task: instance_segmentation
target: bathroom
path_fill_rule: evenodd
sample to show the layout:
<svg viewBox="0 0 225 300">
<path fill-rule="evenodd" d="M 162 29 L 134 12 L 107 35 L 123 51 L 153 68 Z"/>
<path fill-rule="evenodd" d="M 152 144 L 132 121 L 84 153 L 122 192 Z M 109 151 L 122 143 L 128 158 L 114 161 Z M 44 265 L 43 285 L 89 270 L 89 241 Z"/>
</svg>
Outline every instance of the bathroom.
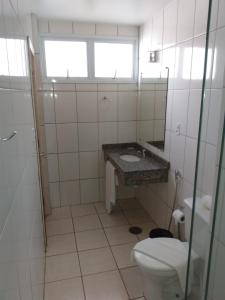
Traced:
<svg viewBox="0 0 225 300">
<path fill-rule="evenodd" d="M 225 253 L 224 138 L 225 88 L 225 0 L 113 0 L 86 0 L 50 1 L 0 0 L 0 238 L 0 300 L 225 300 Z"/>
</svg>

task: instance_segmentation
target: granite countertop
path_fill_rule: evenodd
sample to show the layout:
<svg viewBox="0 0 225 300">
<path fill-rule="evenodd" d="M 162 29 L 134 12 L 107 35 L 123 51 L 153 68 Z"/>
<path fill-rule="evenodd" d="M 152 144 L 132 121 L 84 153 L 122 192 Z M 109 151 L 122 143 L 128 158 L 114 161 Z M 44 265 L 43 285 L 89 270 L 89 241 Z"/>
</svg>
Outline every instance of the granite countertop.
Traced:
<svg viewBox="0 0 225 300">
<path fill-rule="evenodd" d="M 103 145 L 102 149 L 103 148 L 105 160 L 109 160 L 113 165 L 116 169 L 119 180 L 120 183 L 126 185 L 139 185 L 151 183 L 162 182 L 168 182 L 168 171 L 170 166 L 169 162 L 168 162 L 136 143 L 125 143 L 123 144 L 109 144 Z M 138 156 L 141 160 L 137 162 L 126 162 L 119 157 L 124 154 L 132 154 Z M 145 158 L 142 157 L 142 154 L 137 153 L 145 149 Z"/>
</svg>

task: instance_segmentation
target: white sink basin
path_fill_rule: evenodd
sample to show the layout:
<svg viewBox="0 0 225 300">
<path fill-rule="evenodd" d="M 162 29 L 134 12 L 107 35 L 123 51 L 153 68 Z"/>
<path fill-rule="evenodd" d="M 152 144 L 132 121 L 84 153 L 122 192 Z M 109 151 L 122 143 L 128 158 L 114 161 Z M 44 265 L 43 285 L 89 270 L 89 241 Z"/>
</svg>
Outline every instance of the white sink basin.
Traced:
<svg viewBox="0 0 225 300">
<path fill-rule="evenodd" d="M 139 162 L 141 159 L 137 156 L 136 155 L 124 154 L 125 155 L 121 155 L 120 158 L 121 159 L 127 162 Z"/>
</svg>

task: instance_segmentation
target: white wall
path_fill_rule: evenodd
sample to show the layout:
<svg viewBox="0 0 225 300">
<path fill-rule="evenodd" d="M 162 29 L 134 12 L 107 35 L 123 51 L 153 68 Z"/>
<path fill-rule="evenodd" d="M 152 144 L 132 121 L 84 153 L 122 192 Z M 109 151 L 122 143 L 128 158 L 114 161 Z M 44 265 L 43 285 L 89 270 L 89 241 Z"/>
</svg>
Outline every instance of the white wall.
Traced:
<svg viewBox="0 0 225 300">
<path fill-rule="evenodd" d="M 15 300 L 43 300 L 44 273 L 44 262 L 45 264 L 41 203 L 38 174 L 37 155 L 35 136 L 31 91 L 29 77 L 24 77 L 0 76 L 0 137 L 8 136 L 12 131 L 16 130 L 17 134 L 14 138 L 7 142 L 0 141 L 0 299 Z M 19 14 L 17 5 L 13 5 L 11 1 L 0 0 L 0 9 L 1 38 L 14 38 L 21 39 L 22 44 L 26 39 L 26 34 L 30 31 L 30 27 L 26 27 L 27 19 L 22 19 Z M 19 56 L 28 49 L 25 49 L 15 47 L 10 49 L 15 57 Z M 9 66 L 8 61 L 3 59 L 4 53 L 1 48 L 0 57 L 0 61 L 5 63 L 7 68 Z M 5 42 L 5 49 L 9 54 L 9 45 Z M 24 70 L 28 68 L 27 60 Z M 8 69 L 11 76 L 12 69 Z M 15 63 L 12 67 L 16 67 Z"/>
<path fill-rule="evenodd" d="M 197 142 L 201 95 L 204 59 L 205 37 L 208 6 L 208 1 L 193 0 L 189 1 L 181 0 L 173 0 L 156 16 L 141 28 L 140 64 L 144 70 L 150 69 L 152 64 L 147 64 L 146 50 L 160 50 L 160 60 L 155 73 L 164 75 L 165 67 L 169 67 L 170 71 L 166 131 L 166 140 L 164 153 L 151 147 L 149 148 L 171 162 L 171 168 L 168 184 L 157 184 L 141 189 L 137 194 L 155 221 L 161 226 L 167 226 L 175 191 L 174 170 L 179 169 L 183 176 L 183 183 L 179 186 L 178 197 L 179 204 L 183 206 L 183 198 L 192 197 L 193 189 Z M 206 93 L 204 104 L 204 116 L 201 153 L 201 164 L 202 170 L 198 186 L 199 194 L 213 194 L 213 186 L 214 182 L 219 123 L 222 97 L 221 73 L 220 69 L 216 68 L 216 77 L 212 72 L 213 66 L 217 67 L 219 63 L 218 55 L 221 56 L 219 49 L 215 51 L 215 45 L 221 42 L 221 37 L 215 41 L 215 31 L 210 34 L 210 43 L 209 52 L 211 56 L 208 63 L 209 67 Z M 215 26 L 218 8 L 215 2 L 212 17 L 212 30 Z M 180 125 L 180 135 L 176 134 L 177 125 Z M 222 33 L 222 29 L 216 34 Z"/>
<path fill-rule="evenodd" d="M 117 83 L 113 84 L 101 83 L 88 83 L 88 79 L 86 83 L 80 83 L 72 81 L 65 83 L 58 83 L 54 85 L 44 82 L 40 91 L 43 95 L 45 118 L 44 123 L 46 135 L 48 152 L 49 175 L 49 181 L 51 204 L 52 207 L 58 207 L 73 204 L 103 201 L 104 197 L 104 162 L 101 147 L 102 143 L 132 142 L 136 141 L 137 135 L 137 84 L 133 84 Z M 55 20 L 38 20 L 36 31 L 37 38 L 43 34 L 50 36 L 71 37 L 86 37 L 90 36 L 112 38 L 138 38 L 138 27 L 113 24 L 96 24 L 73 22 L 75 21 L 67 22 Z M 134 196 L 134 190 L 129 188 L 123 188 L 118 190 L 118 197 L 130 197 Z M 40 54 L 40 48 L 36 47 L 37 56 Z M 105 96 L 108 100 L 103 100 Z"/>
</svg>

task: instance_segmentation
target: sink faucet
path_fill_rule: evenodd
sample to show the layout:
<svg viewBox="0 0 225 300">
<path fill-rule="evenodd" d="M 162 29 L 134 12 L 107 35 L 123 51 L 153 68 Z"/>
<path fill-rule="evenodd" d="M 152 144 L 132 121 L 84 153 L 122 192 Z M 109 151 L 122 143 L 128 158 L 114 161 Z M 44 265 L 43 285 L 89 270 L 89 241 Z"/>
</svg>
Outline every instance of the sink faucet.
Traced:
<svg viewBox="0 0 225 300">
<path fill-rule="evenodd" d="M 145 158 L 146 158 L 146 149 L 143 149 L 142 152 L 142 157 Z"/>
</svg>

